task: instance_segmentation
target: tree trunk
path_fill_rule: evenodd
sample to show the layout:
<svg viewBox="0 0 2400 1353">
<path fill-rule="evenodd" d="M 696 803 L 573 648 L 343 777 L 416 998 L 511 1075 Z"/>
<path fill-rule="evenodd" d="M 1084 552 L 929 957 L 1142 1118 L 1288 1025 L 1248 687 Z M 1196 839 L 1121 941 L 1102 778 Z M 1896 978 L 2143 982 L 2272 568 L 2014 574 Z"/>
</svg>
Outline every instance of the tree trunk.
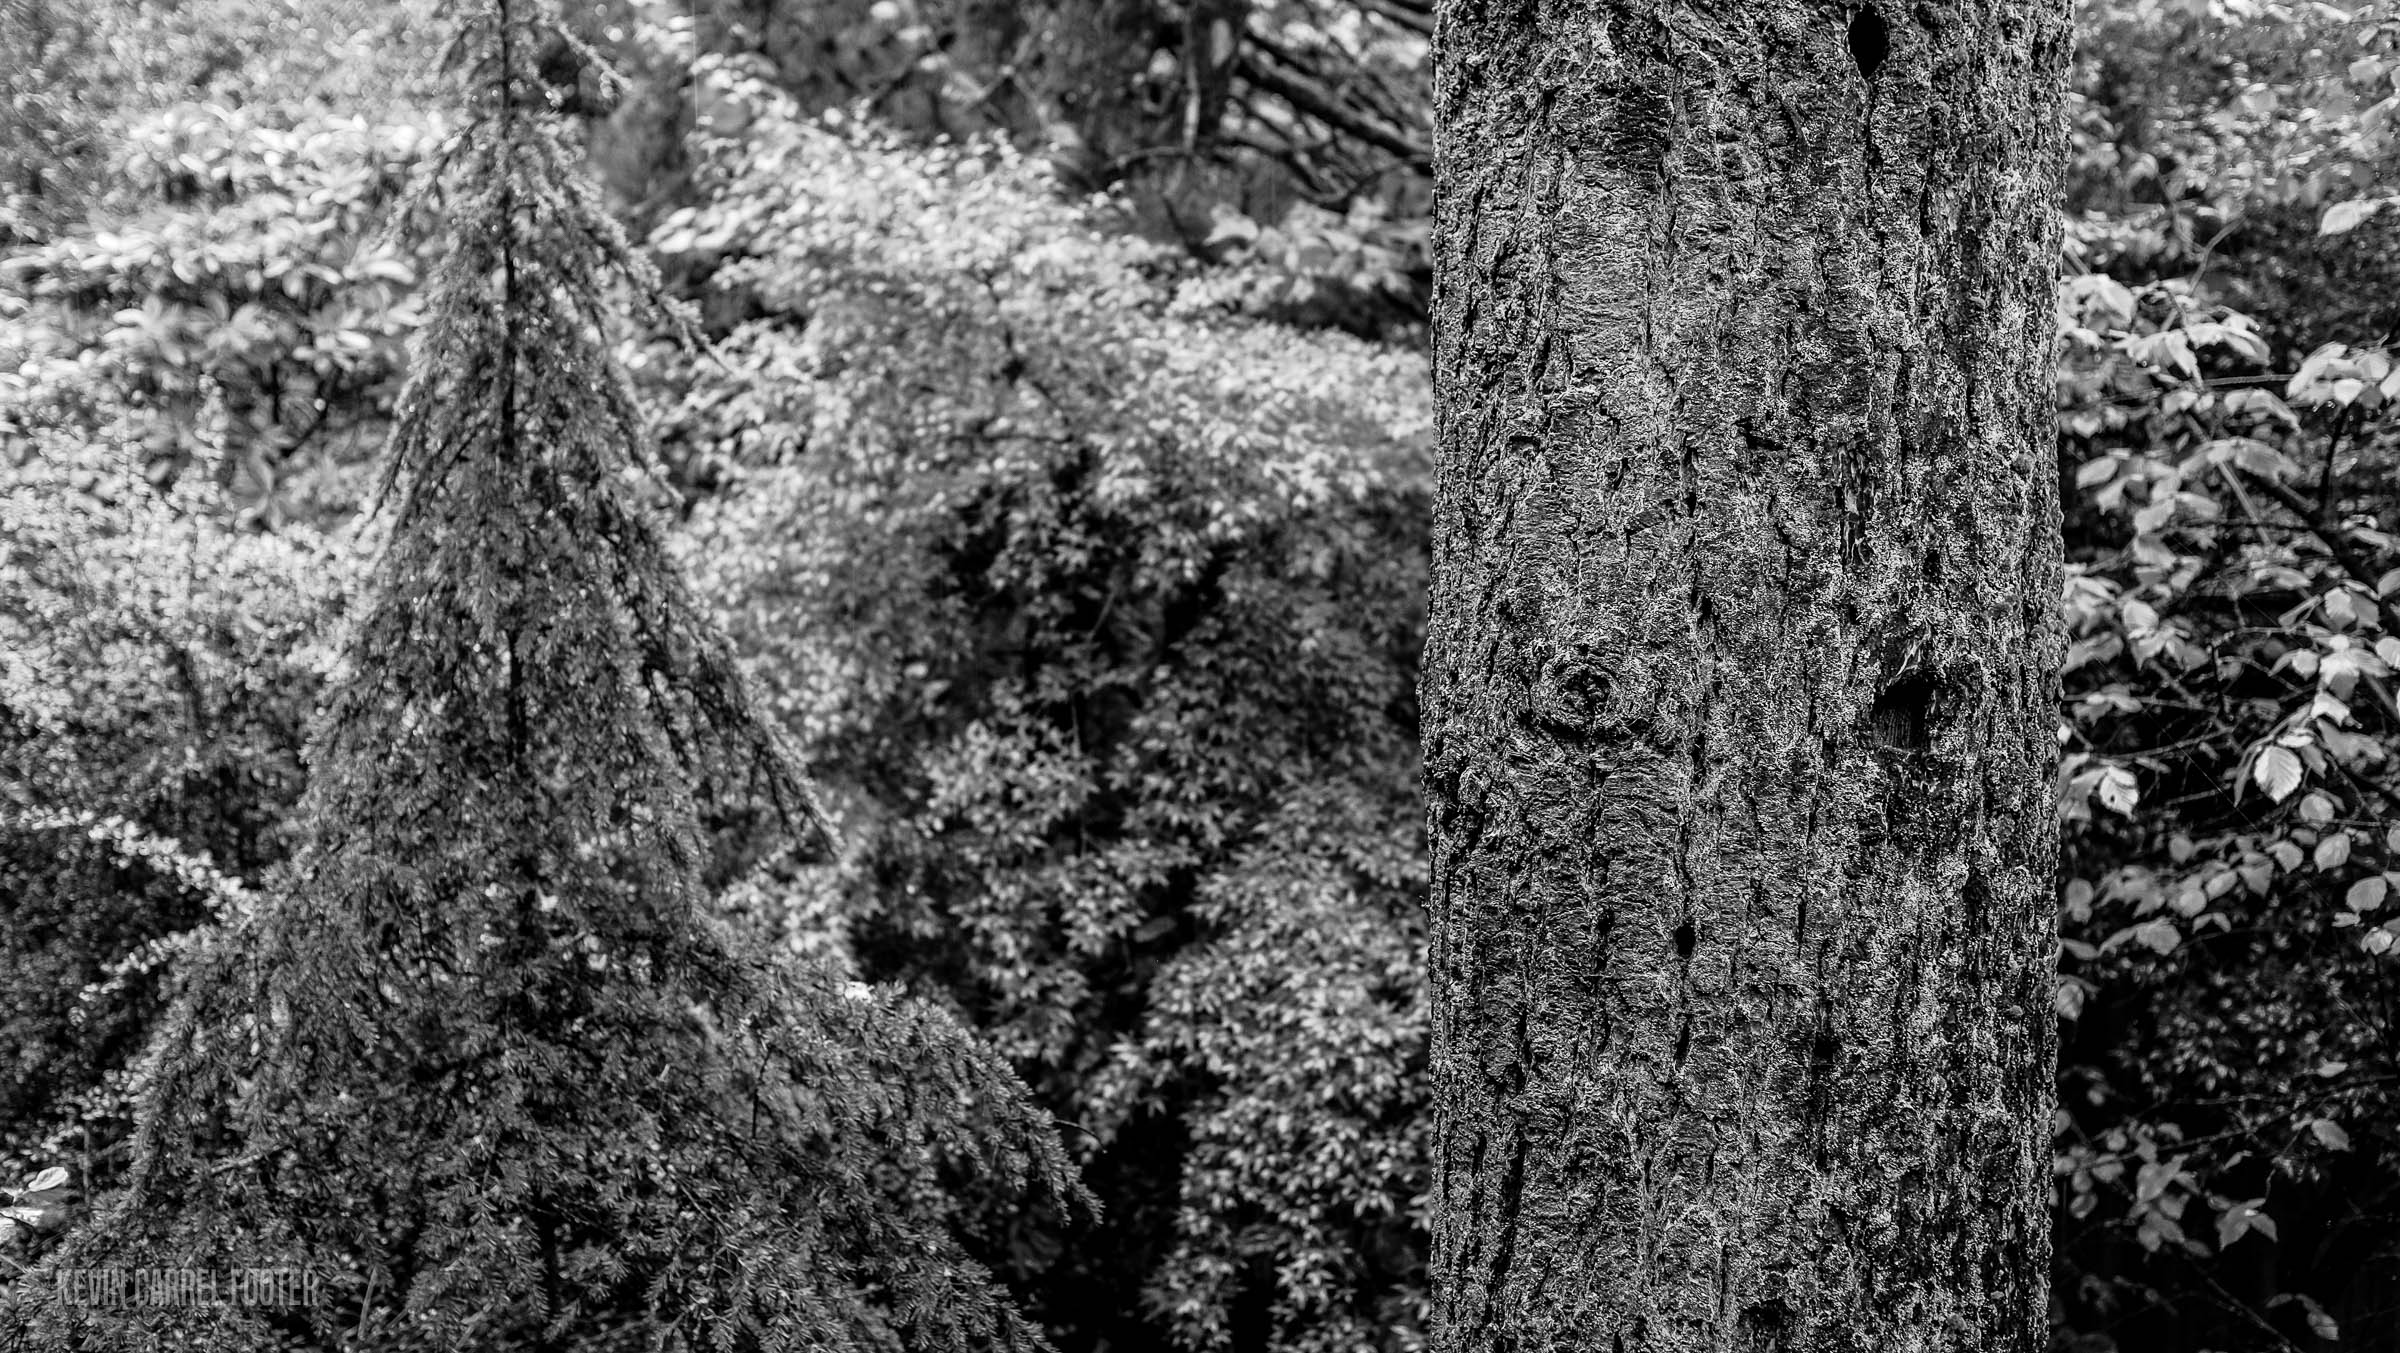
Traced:
<svg viewBox="0 0 2400 1353">
<path fill-rule="evenodd" d="M 2053 774 L 2059 547 L 2049 371 L 2067 13 L 2057 0 L 1898 4 L 1448 1 L 1439 25 L 1435 351 L 1442 454 L 1424 701 L 1433 874 L 1436 1141 L 1433 1285 L 1440 1350 L 2036 1351 L 2044 1345 L 2053 1032 Z"/>
</svg>

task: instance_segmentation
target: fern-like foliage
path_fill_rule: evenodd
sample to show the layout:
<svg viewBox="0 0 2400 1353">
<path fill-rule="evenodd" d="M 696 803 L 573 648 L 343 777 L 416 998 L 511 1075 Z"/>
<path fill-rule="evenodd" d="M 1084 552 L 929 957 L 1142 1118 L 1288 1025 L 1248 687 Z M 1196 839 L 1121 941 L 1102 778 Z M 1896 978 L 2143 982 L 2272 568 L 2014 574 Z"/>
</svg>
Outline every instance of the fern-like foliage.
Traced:
<svg viewBox="0 0 2400 1353">
<path fill-rule="evenodd" d="M 386 465 L 387 538 L 315 732 L 306 842 L 280 889 L 196 948 L 146 1069 L 131 1186 L 14 1287 L 18 1332 L 45 1346 L 564 1348 L 594 1343 L 698 1349 L 1032 1348 L 1041 1341 L 953 1237 L 952 1185 L 966 1176 L 1080 1197 L 1050 1129 L 1006 1069 L 945 1016 L 757 951 L 710 913 L 711 827 L 772 821 L 804 857 L 830 844 L 811 792 L 751 703 L 727 647 L 674 569 L 647 506 L 642 423 L 604 344 L 610 286 L 651 280 L 581 177 L 545 106 L 537 54 L 569 40 L 535 0 L 499 0 L 460 19 L 451 61 L 468 93 L 460 132 L 440 163 L 448 235 Z M 78 1304 L 58 1272 L 166 1267 L 303 1269 L 315 1285 L 297 1305 L 118 1306 Z"/>
</svg>

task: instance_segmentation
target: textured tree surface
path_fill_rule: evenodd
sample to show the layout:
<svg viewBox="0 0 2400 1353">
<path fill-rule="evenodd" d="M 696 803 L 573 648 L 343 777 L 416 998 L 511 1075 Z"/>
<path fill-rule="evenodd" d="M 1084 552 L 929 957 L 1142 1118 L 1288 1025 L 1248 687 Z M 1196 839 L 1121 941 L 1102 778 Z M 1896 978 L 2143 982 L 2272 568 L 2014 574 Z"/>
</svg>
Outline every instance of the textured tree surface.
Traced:
<svg viewBox="0 0 2400 1353">
<path fill-rule="evenodd" d="M 1434 1272 L 1438 1346 L 1448 1350 L 2036 1350 L 2043 1343 L 2053 1024 L 2052 811 L 2059 543 L 2047 373 L 2067 16 L 2060 3 L 1513 4 L 1456 0 L 1441 13 L 1437 105 L 1436 375 L 1442 449 L 1424 709 L 1433 863 L 1436 1143 Z"/>
</svg>

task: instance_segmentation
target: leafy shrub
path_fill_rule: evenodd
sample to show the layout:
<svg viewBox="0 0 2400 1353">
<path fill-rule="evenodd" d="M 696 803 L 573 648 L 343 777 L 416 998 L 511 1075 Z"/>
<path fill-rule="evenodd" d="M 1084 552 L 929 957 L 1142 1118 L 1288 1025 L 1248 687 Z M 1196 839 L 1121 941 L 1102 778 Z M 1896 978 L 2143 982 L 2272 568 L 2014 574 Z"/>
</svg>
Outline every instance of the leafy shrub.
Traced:
<svg viewBox="0 0 2400 1353">
<path fill-rule="evenodd" d="M 40 430 L 0 440 L 0 521 L 0 788 L 0 889 L 11 901 L 0 946 L 1 1026 L 14 1071 L 0 1095 L 0 1156 L 30 1170 L 74 1152 L 121 1146 L 126 1124 L 122 1075 L 159 1010 L 158 968 L 174 938 L 202 923 L 289 851 L 284 818 L 303 784 L 298 749 L 330 652 L 325 640 L 350 583 L 347 555 L 306 530 L 267 535 L 237 530 L 197 475 L 161 488 L 147 471 L 154 418 L 123 411 L 96 432 L 57 430 L 60 415 L 16 399 L 0 405 L 0 414 Z M 103 1178 L 122 1162 L 103 1155 Z"/>
<path fill-rule="evenodd" d="M 2062 810 L 2068 821 L 2062 892 L 2062 1048 L 2058 1223 L 2062 1338 L 2080 1350 L 2149 1343 L 2243 1347 L 2390 1328 L 2399 1176 L 2388 1125 L 2400 1120 L 2388 1050 L 2396 924 L 2384 907 L 2395 855 L 2391 605 L 2400 557 L 2379 485 L 2394 468 L 2392 357 L 2359 310 L 2388 274 L 2390 251 L 2360 245 L 2383 227 L 2365 210 L 2393 169 L 2392 16 L 2277 3 L 2195 7 L 2144 2 L 2091 9 L 2078 111 L 2070 253 L 2085 270 L 2061 286 L 2060 425 L 2070 553 Z"/>
<path fill-rule="evenodd" d="M 856 124 L 800 121 L 773 93 L 726 70 L 714 77 L 754 106 L 710 204 L 668 217 L 653 241 L 671 264 L 713 269 L 742 323 L 721 347 L 726 369 L 695 368 L 667 436 L 721 454 L 726 493 L 695 516 L 693 558 L 846 823 L 840 913 L 863 971 L 951 1001 L 1011 1058 L 1054 1112 L 1080 1125 L 1086 1168 L 1109 1218 L 1096 1236 L 994 1217 L 991 1242 L 1040 1285 L 1035 1310 L 1074 1336 L 1223 1347 L 1271 1333 L 1281 1347 L 1400 1345 L 1414 1337 L 1415 1200 L 1422 1178 L 1413 664 L 1420 623 L 1428 419 L 1421 360 L 1342 337 L 1225 319 L 1177 293 L 1185 264 L 1100 224 L 1109 208 L 1059 204 L 1043 172 L 995 144 L 912 148 Z"/>
</svg>

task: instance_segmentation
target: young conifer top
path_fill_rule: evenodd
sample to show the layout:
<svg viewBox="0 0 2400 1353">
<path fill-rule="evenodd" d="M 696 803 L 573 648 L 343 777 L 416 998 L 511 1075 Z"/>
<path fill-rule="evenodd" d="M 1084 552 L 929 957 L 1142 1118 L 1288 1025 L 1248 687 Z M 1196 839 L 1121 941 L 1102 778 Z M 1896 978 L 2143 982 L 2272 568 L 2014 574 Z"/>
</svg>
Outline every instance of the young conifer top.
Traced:
<svg viewBox="0 0 2400 1353">
<path fill-rule="evenodd" d="M 1051 1130 L 1001 1063 L 944 1017 L 759 950 L 711 914 L 709 822 L 773 820 L 803 855 L 830 847 L 815 799 L 750 701 L 727 645 L 677 573 L 646 500 L 643 424 L 607 346 L 611 285 L 656 285 L 577 168 L 538 75 L 539 53 L 573 41 L 541 0 L 493 0 L 459 18 L 449 62 L 465 93 L 461 130 L 439 166 L 447 245 L 384 469 L 387 540 L 315 734 L 305 847 L 281 889 L 195 950 L 148 1067 L 132 1183 L 44 1267 L 295 1268 L 308 1276 L 303 1304 L 179 1309 L 72 1305 L 37 1270 L 14 1287 L 18 1330 L 49 1346 L 552 1348 L 959 1349 L 1040 1344 L 952 1233 L 952 1191 L 963 1170 L 1006 1189 L 1037 1185 L 1080 1198 Z"/>
</svg>

